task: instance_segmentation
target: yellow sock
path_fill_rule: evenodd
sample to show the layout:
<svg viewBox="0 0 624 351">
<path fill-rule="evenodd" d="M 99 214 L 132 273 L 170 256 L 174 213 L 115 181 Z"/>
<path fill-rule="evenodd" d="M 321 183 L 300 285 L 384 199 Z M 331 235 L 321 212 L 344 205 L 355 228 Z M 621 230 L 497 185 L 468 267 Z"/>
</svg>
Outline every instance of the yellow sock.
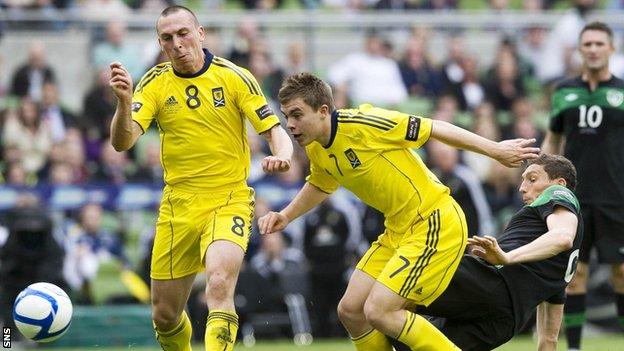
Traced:
<svg viewBox="0 0 624 351">
<path fill-rule="evenodd" d="M 207 320 L 205 336 L 205 345 L 206 351 L 232 351 L 234 346 L 238 329 L 238 316 L 234 311 L 214 310 L 209 312 Z"/>
<path fill-rule="evenodd" d="M 157 341 L 159 342 L 163 350 L 168 351 L 191 351 L 191 344 L 192 328 L 191 323 L 185 311 L 183 311 L 180 322 L 173 330 L 166 332 L 161 332 L 155 327 Z"/>
<path fill-rule="evenodd" d="M 358 337 L 352 339 L 352 341 L 355 346 L 356 350 L 361 351 L 392 351 L 393 349 L 390 343 L 385 335 L 375 329 L 371 329 L 371 330 Z"/>
<path fill-rule="evenodd" d="M 397 339 L 404 344 L 408 346 L 411 350 L 426 351 L 461 351 L 458 347 L 453 344 L 445 335 L 423 317 L 409 311 L 406 311 L 406 322 Z"/>
</svg>

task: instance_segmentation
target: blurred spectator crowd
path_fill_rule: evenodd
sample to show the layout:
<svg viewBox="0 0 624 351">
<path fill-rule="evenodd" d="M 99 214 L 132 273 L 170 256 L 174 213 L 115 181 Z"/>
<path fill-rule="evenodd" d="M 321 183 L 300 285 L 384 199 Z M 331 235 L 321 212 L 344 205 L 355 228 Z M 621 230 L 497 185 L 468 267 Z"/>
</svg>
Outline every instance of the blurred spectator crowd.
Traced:
<svg viewBox="0 0 624 351">
<path fill-rule="evenodd" d="M 551 31 L 532 25 L 512 35 L 500 31 L 498 47 L 489 67 L 466 44 L 466 33 L 448 31 L 444 59 L 438 63 L 429 52 L 430 39 L 437 31 L 414 26 L 406 43 L 399 48 L 382 29 L 366 31 L 363 47 L 322 69 L 321 74 L 333 85 L 337 108 L 365 102 L 455 123 L 490 139 L 535 138 L 540 146 L 548 120 L 549 96 L 553 81 L 579 72 L 579 61 L 574 52 L 578 34 L 584 24 L 587 12 L 594 4 L 592 0 L 577 0 Z M 114 20 L 94 35 L 89 58 L 96 77 L 90 90 L 84 95 L 81 111 L 69 111 L 60 100 L 59 83 L 64 79 L 46 59 L 46 46 L 40 40 L 29 43 L 28 59 L 12 73 L 8 85 L 0 88 L 3 109 L 0 113 L 0 187 L 26 189 L 43 185 L 79 187 L 95 184 L 122 186 L 130 184 L 162 185 L 158 133 L 153 126 L 130 152 L 115 152 L 107 139 L 116 102 L 108 86 L 108 63 L 121 60 L 137 82 L 149 67 L 164 60 L 160 52 L 128 44 L 126 24 Z M 243 275 L 259 298 L 236 300 L 242 315 L 286 308 L 283 296 L 291 289 L 281 276 L 301 272 L 310 286 L 304 293 L 309 303 L 315 336 L 343 335 L 334 311 L 352 267 L 370 243 L 383 231 L 383 217 L 374 209 L 368 208 L 342 189 L 313 212 L 291 224 L 285 232 L 261 238 L 254 230 Z M 45 201 L 24 195 L 16 199 L 15 205 L 0 216 L 0 277 L 5 291 L 0 293 L 6 303 L 11 280 L 16 288 L 28 281 L 18 281 L 20 265 L 12 261 L 36 257 L 43 248 L 32 243 L 44 243 L 63 269 L 45 273 L 48 281 L 55 279 L 70 290 L 78 303 L 94 303 L 90 285 L 97 277 L 99 264 L 113 259 L 123 267 L 130 267 L 147 278 L 152 228 L 135 233 L 128 229 L 118 208 L 91 200 L 71 210 L 45 211 Z M 508 169 L 480 155 L 460 151 L 432 141 L 418 152 L 450 190 L 466 213 L 470 234 L 497 234 L 521 204 L 517 191 L 519 170 Z M 281 81 L 290 74 L 310 69 L 306 47 L 300 42 L 289 43 L 286 57 L 277 61 L 261 27 L 250 17 L 243 18 L 231 43 L 221 43 L 218 29 L 208 27 L 205 45 L 213 52 L 251 70 L 274 107 Z M 265 142 L 249 128 L 252 163 L 249 182 L 256 188 L 256 219 L 272 209 L 281 209 L 301 187 L 307 173 L 307 162 L 301 148 L 297 148 L 291 171 L 269 177 L 262 172 L 259 161 L 270 152 Z M 1 5 L 8 10 L 78 8 L 104 10 L 120 14 L 137 9 L 159 9 L 168 4 L 181 3 L 200 8 L 224 6 L 218 0 L 175 1 L 127 0 L 4 0 Z M 457 0 L 329 0 L 322 3 L 329 7 L 395 9 L 457 9 Z M 243 7 L 268 9 L 282 6 L 283 0 L 244 0 Z M 524 10 L 537 11 L 553 7 L 554 1 L 524 0 Z M 510 8 L 507 0 L 491 0 L 487 5 L 493 12 Z M 624 72 L 624 61 L 616 56 L 612 70 L 617 76 Z M 302 7 L 317 7 L 321 0 L 302 0 Z M 120 222 L 110 227 L 102 222 L 106 215 Z M 14 237 L 26 232 L 32 234 L 24 243 Z M 30 272 L 31 281 L 42 272 Z M 241 297 L 249 285 L 241 284 Z M 25 213 L 35 220 L 24 220 Z"/>
<path fill-rule="evenodd" d="M 15 11 L 36 9 L 47 12 L 51 15 L 58 9 L 80 10 L 86 12 L 97 12 L 92 15 L 103 18 L 107 15 L 114 14 L 120 16 L 128 15 L 134 11 L 158 11 L 166 6 L 177 4 L 186 6 L 195 10 L 201 10 L 231 8 L 242 8 L 252 10 L 268 10 L 288 8 L 306 8 L 310 9 L 321 8 L 356 10 L 374 9 L 381 10 L 437 10 L 478 9 L 487 8 L 497 12 L 509 9 L 522 9 L 536 11 L 562 7 L 559 3 L 564 1 L 558 0 L 525 0 L 521 1 L 495 0 L 472 1 L 468 0 L 3 0 L 1 3 L 2 7 Z M 611 0 L 606 2 L 606 8 L 611 9 L 619 9 L 622 5 L 620 0 Z M 592 6 L 594 0 L 584 0 L 588 7 Z M 563 6 L 567 7 L 567 0 Z"/>
</svg>

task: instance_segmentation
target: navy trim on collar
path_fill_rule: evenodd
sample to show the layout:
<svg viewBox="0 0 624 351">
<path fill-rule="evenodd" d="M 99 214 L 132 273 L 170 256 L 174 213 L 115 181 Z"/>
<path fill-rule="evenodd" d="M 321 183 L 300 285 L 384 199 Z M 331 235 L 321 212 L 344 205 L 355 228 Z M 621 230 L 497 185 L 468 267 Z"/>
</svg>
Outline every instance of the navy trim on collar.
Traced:
<svg viewBox="0 0 624 351">
<path fill-rule="evenodd" d="M 207 49 L 202 49 L 205 55 L 205 61 L 203 66 L 198 72 L 191 74 L 187 74 L 176 71 L 172 66 L 174 72 L 176 76 L 183 78 L 192 78 L 200 76 L 208 70 L 211 64 L 214 55 L 210 53 Z"/>
<path fill-rule="evenodd" d="M 338 111 L 336 110 L 332 112 L 331 117 L 331 130 L 330 139 L 327 145 L 322 146 L 327 149 L 327 148 L 331 147 L 336 135 L 338 126 L 338 121 L 337 119 L 338 115 Z"/>
</svg>

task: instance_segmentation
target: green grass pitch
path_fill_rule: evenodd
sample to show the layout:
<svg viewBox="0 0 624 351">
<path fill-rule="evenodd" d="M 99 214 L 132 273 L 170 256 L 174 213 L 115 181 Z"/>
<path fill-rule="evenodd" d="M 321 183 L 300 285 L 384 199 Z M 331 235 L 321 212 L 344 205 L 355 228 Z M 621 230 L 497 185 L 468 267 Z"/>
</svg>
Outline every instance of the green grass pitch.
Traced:
<svg viewBox="0 0 624 351">
<path fill-rule="evenodd" d="M 237 351 L 253 350 L 256 351 L 284 351 L 289 350 L 312 351 L 353 351 L 354 349 L 348 340 L 315 341 L 311 346 L 296 347 L 290 340 L 282 340 L 278 341 L 266 341 L 258 342 L 254 347 L 248 348 L 239 343 L 235 349 Z M 608 334 L 599 336 L 584 338 L 582 347 L 584 351 L 624 351 L 624 335 L 620 334 Z M 535 341 L 525 335 L 514 339 L 496 350 L 499 351 L 528 351 L 537 349 Z M 113 347 L 91 348 L 85 350 L 116 351 L 157 351 L 161 348 L 157 348 L 135 347 L 129 346 L 127 347 Z M 84 347 L 80 349 L 74 348 L 50 348 L 40 347 L 35 349 L 26 349 L 29 350 L 40 350 L 45 349 L 59 351 L 85 351 Z M 565 341 L 560 340 L 558 350 L 565 350 Z M 198 344 L 192 348 L 197 351 L 204 350 L 203 345 Z"/>
</svg>

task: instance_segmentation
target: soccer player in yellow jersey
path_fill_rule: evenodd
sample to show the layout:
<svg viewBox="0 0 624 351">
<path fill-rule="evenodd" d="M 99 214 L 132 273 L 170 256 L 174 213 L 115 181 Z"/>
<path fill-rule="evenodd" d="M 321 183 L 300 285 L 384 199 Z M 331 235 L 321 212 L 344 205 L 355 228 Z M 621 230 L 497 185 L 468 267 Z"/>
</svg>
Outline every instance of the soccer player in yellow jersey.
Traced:
<svg viewBox="0 0 624 351">
<path fill-rule="evenodd" d="M 161 151 L 165 185 L 157 223 L 151 268 L 152 315 L 157 338 L 164 350 L 190 350 L 191 325 L 184 308 L 197 272 L 205 270 L 207 303 L 209 310 L 205 338 L 205 350 L 232 350 L 238 327 L 233 298 L 235 286 L 250 234 L 255 193 L 246 185 L 250 164 L 250 152 L 246 136 L 246 120 L 268 140 L 273 154 L 262 161 L 264 172 L 288 171 L 293 148 L 289 137 L 268 105 L 254 77 L 248 71 L 202 49 L 204 30 L 193 13 L 183 6 L 170 6 L 161 13 L 156 26 L 159 44 L 171 62 L 156 66 L 147 72 L 132 93 L 133 83 L 126 69 L 118 62 L 112 63 L 110 84 L 118 101 L 111 128 L 112 145 L 119 151 L 130 149 L 154 119 L 160 131 Z"/>
<path fill-rule="evenodd" d="M 311 172 L 304 186 L 289 205 L 279 212 L 271 212 L 258 220 L 261 233 L 266 234 L 284 229 L 288 223 L 316 206 L 341 185 L 350 190 L 362 200 L 385 214 L 385 230 L 358 263 L 338 308 L 340 319 L 350 334 L 357 350 L 391 351 L 392 347 L 386 335 L 414 350 L 459 350 L 443 334 L 423 318 L 405 309 L 408 304 L 429 305 L 445 290 L 459 263 L 467 243 L 466 223 L 462 210 L 449 194 L 449 190 L 428 169 L 418 155 L 410 149 L 422 146 L 431 137 L 452 146 L 485 154 L 508 166 L 516 167 L 526 160 L 536 158 L 540 149 L 528 146 L 536 140 L 520 139 L 494 142 L 448 123 L 365 105 L 352 109 L 335 110 L 330 86 L 310 73 L 301 73 L 287 78 L 278 96 L 289 130 L 297 142 L 304 147 L 310 161 Z"/>
</svg>

